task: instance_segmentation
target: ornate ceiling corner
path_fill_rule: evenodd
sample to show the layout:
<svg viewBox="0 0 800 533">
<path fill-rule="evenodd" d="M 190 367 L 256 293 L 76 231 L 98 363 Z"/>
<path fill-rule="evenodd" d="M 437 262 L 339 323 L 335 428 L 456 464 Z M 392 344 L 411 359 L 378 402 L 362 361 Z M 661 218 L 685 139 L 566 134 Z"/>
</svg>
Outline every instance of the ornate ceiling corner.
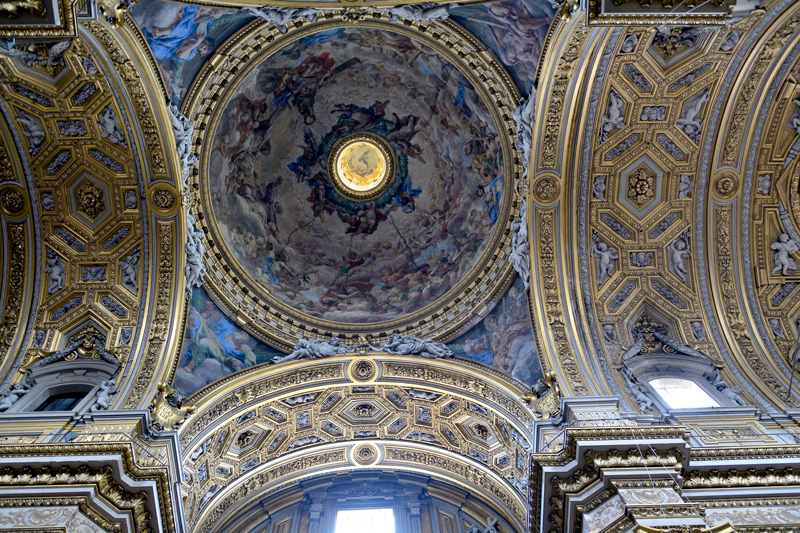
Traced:
<svg viewBox="0 0 800 533">
<path fill-rule="evenodd" d="M 609 393 L 624 396 L 627 385 L 614 367 L 616 358 L 630 348 L 626 332 L 632 317 L 648 307 L 662 314 L 681 342 L 703 351 L 716 364 L 732 365 L 726 349 L 718 346 L 714 316 L 701 296 L 708 279 L 705 258 L 699 258 L 695 248 L 705 241 L 704 224 L 698 224 L 695 212 L 705 197 L 699 169 L 705 158 L 703 149 L 717 115 L 714 106 L 728 68 L 738 60 L 736 55 L 765 15 L 756 12 L 719 31 L 712 28 L 668 28 L 658 32 L 642 27 L 597 31 L 586 42 L 582 72 L 592 72 L 592 78 L 561 79 L 555 74 L 542 91 L 556 106 L 544 101 L 539 115 L 538 152 L 533 164 L 539 173 L 555 168 L 578 177 L 565 188 L 570 189 L 579 209 L 560 212 L 558 203 L 540 203 L 534 208 L 533 232 L 540 243 L 532 243 L 539 275 L 540 311 L 533 292 L 534 317 L 563 330 L 561 334 L 551 334 L 551 328 L 542 328 L 544 354 L 553 359 L 568 388 L 588 377 Z M 726 202 L 741 190 L 742 178 L 730 172 L 718 175 L 711 189 L 715 198 Z M 578 230 L 575 244 L 562 245 L 550 235 L 559 231 L 555 216 L 564 218 Z M 746 390 L 758 403 L 763 399 L 735 365 L 726 379 Z M 567 297 L 559 297 L 561 278 L 567 272 L 579 281 L 579 290 Z M 589 110 L 578 123 L 561 123 L 560 113 L 569 116 L 569 105 L 582 105 Z M 555 147 L 564 134 L 583 149 L 558 154 Z M 558 68 L 557 52 L 542 62 L 543 73 Z M 579 313 L 564 313 L 567 301 L 579 306 Z M 564 355 L 556 356 L 554 340 L 563 346 Z M 578 262 L 570 262 L 570 250 L 577 250 Z M 563 302 L 556 314 L 550 310 L 558 300 Z M 579 356 L 583 347 L 597 356 Z M 573 316 L 579 317 L 577 326 L 568 325 Z M 570 97 L 581 86 L 580 97 Z"/>
<path fill-rule="evenodd" d="M 48 39 L 69 38 L 77 36 L 77 5 L 69 0 L 8 0 L 0 9 L 0 39 Z"/>
<path fill-rule="evenodd" d="M 183 281 L 174 268 L 180 264 L 179 243 L 181 224 L 167 204 L 170 194 L 176 204 L 180 185 L 173 179 L 174 171 L 168 167 L 167 147 L 162 144 L 159 121 L 153 113 L 166 111 L 163 105 L 150 99 L 143 76 L 138 73 L 120 40 L 104 23 L 83 22 L 80 39 L 74 39 L 66 50 L 60 50 L 57 68 L 51 72 L 10 57 L 3 57 L 4 75 L 0 82 L 7 122 L 25 152 L 21 164 L 29 186 L 36 189 L 36 198 L 18 203 L 11 191 L 0 197 L 0 209 L 8 217 L 20 209 L 33 210 L 42 235 L 41 257 L 18 254 L 18 260 L 38 262 L 35 317 L 26 352 L 22 350 L 10 371 L 22 370 L 47 354 L 65 347 L 89 323 L 102 332 L 104 348 L 115 353 L 123 364 L 114 400 L 135 408 L 144 405 L 155 386 L 159 365 L 178 329 L 170 326 L 172 313 L 180 314 L 183 308 L 174 306 L 174 294 Z M 147 334 L 142 333 L 144 323 L 150 326 Z M 20 294 L 20 306 L 25 302 L 25 294 Z"/>
<path fill-rule="evenodd" d="M 698 248 L 698 259 L 705 262 L 705 252 L 717 267 L 711 278 L 712 285 L 700 285 L 704 295 L 711 294 L 717 303 L 716 310 L 726 341 L 717 340 L 726 362 L 730 356 L 737 362 L 726 366 L 737 376 L 738 383 L 768 411 L 798 404 L 798 396 L 787 394 L 790 370 L 789 359 L 796 328 L 792 321 L 794 311 L 792 259 L 793 235 L 796 231 L 788 206 L 794 131 L 791 125 L 792 69 L 796 69 L 797 55 L 794 34 L 800 23 L 795 4 L 781 4 L 764 19 L 759 18 L 755 32 L 741 36 L 750 44 L 750 49 L 742 49 L 733 66 L 749 58 L 749 67 L 740 72 L 731 69 L 726 78 L 726 87 L 736 87 L 729 95 L 723 92 L 713 111 L 723 118 L 715 141 L 720 151 L 711 155 L 711 139 L 706 140 L 698 187 L 710 180 L 710 194 L 707 201 L 697 205 L 698 216 L 709 219 L 709 251 Z M 749 117 L 735 106 L 751 99 L 754 94 L 761 94 Z M 738 143 L 744 143 L 753 149 L 742 151 Z"/>
</svg>

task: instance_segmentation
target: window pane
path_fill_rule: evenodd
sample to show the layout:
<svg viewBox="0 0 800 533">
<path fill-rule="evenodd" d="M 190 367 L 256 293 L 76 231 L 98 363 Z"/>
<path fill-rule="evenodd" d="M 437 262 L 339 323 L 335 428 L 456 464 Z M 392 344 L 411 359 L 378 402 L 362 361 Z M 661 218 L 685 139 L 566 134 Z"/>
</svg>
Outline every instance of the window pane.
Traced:
<svg viewBox="0 0 800 533">
<path fill-rule="evenodd" d="M 392 509 L 369 509 L 367 510 L 344 510 L 337 513 L 335 533 L 394 533 L 395 529 Z"/>
<path fill-rule="evenodd" d="M 673 378 L 661 378 L 650 381 L 649 383 L 664 401 L 673 409 L 719 407 L 719 404 L 702 389 L 698 384 L 693 381 Z"/>
<path fill-rule="evenodd" d="M 81 391 L 62 393 L 49 396 L 44 402 L 35 409 L 35 411 L 69 411 L 85 397 L 86 393 Z"/>
</svg>

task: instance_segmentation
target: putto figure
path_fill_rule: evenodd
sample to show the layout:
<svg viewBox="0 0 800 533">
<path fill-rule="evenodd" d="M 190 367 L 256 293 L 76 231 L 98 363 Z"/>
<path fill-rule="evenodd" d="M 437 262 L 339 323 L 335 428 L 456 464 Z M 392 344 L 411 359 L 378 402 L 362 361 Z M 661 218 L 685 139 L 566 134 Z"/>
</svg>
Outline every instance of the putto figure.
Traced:
<svg viewBox="0 0 800 533">
<path fill-rule="evenodd" d="M 797 270 L 797 266 L 795 262 L 791 257 L 792 254 L 799 251 L 797 245 L 786 233 L 782 233 L 779 237 L 777 241 L 772 243 L 770 248 L 776 252 L 772 255 L 775 266 L 772 272 L 772 276 L 780 272 L 783 276 L 787 275 L 789 270 Z"/>
<path fill-rule="evenodd" d="M 616 249 L 597 239 L 591 250 L 591 255 L 595 258 L 597 266 L 597 277 L 598 287 L 600 287 L 613 275 L 614 269 L 614 260 L 619 258 Z"/>
<path fill-rule="evenodd" d="M 434 3 L 424 3 L 416 5 L 403 5 L 379 10 L 386 12 L 390 22 L 399 23 L 404 18 L 416 21 L 438 21 L 440 22 L 446 20 L 450 14 L 450 5 L 442 5 Z"/>
<path fill-rule="evenodd" d="M 398 334 L 392 334 L 387 342 L 383 343 L 377 348 L 373 347 L 373 350 L 381 350 L 394 355 L 418 355 L 427 358 L 437 359 L 440 358 L 451 358 L 454 354 L 446 345 L 429 339 L 421 339 L 412 335 L 406 336 L 402 336 Z"/>
<path fill-rule="evenodd" d="M 292 23 L 299 20 L 303 20 L 307 22 L 316 22 L 320 11 L 312 8 L 296 8 L 274 7 L 266 6 L 257 9 L 252 7 L 246 7 L 243 9 L 254 15 L 272 24 L 282 33 L 286 33 L 288 30 L 287 26 Z"/>
<path fill-rule="evenodd" d="M 353 352 L 352 348 L 345 344 L 340 342 L 338 338 L 333 337 L 329 340 L 317 339 L 308 340 L 304 339 L 300 339 L 295 346 L 293 352 L 283 357 L 272 358 L 271 363 L 280 363 L 286 361 L 300 359 L 314 359 L 328 357 Z"/>
<path fill-rule="evenodd" d="M 47 265 L 44 270 L 45 273 L 49 274 L 49 279 L 48 294 L 52 294 L 64 288 L 66 275 L 66 268 L 63 262 L 57 254 L 51 250 L 48 250 L 47 257 Z"/>
<path fill-rule="evenodd" d="M 28 386 L 23 383 L 15 383 L 8 389 L 8 393 L 2 401 L 0 401 L 0 411 L 5 411 L 17 402 L 21 396 L 25 395 L 29 390 Z"/>
<path fill-rule="evenodd" d="M 103 409 L 108 409 L 110 404 L 110 398 L 116 391 L 116 382 L 113 380 L 107 380 L 101 384 L 95 401 L 89 409 L 93 412 Z"/>
</svg>

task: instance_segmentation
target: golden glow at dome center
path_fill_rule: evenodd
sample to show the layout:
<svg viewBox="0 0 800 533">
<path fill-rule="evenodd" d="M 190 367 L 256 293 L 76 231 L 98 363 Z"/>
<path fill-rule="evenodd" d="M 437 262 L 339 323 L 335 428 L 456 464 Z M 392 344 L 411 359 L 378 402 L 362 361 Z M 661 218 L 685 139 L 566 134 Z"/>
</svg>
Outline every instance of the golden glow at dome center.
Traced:
<svg viewBox="0 0 800 533">
<path fill-rule="evenodd" d="M 380 184 L 386 172 L 386 159 L 377 146 L 370 141 L 358 141 L 349 145 L 339 154 L 336 164 L 336 169 L 343 184 L 352 189 L 359 192 L 370 191 Z"/>
<path fill-rule="evenodd" d="M 389 145 L 382 137 L 369 133 L 358 133 L 339 140 L 334 146 L 329 159 L 328 168 L 331 179 L 336 190 L 344 196 L 354 200 L 362 201 L 377 198 L 388 188 L 394 177 L 394 155 Z"/>
</svg>

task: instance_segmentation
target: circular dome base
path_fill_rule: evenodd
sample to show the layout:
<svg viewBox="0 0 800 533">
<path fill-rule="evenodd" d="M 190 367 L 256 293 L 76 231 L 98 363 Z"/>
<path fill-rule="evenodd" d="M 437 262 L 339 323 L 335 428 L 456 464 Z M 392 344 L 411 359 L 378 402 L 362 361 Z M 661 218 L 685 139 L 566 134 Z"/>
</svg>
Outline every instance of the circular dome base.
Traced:
<svg viewBox="0 0 800 533">
<path fill-rule="evenodd" d="M 233 36 L 225 54 L 242 61 L 230 75 L 231 81 L 221 90 L 214 76 L 199 76 L 184 103 L 190 121 L 206 115 L 205 128 L 194 131 L 201 158 L 199 176 L 189 180 L 201 190 L 201 213 L 208 226 L 207 293 L 223 307 L 242 309 L 243 325 L 252 334 L 276 348 L 288 350 L 302 337 L 338 336 L 348 343 L 362 335 L 381 338 L 397 331 L 445 341 L 473 323 L 510 282 L 513 272 L 507 251 L 511 222 L 517 217 L 521 200 L 516 180 L 521 173 L 511 133 L 517 129 L 509 110 L 519 98 L 508 74 L 476 52 L 475 39 L 456 24 L 395 24 L 376 16 L 355 22 L 336 13 L 325 20 L 265 37 L 263 25 L 255 23 Z"/>
</svg>

